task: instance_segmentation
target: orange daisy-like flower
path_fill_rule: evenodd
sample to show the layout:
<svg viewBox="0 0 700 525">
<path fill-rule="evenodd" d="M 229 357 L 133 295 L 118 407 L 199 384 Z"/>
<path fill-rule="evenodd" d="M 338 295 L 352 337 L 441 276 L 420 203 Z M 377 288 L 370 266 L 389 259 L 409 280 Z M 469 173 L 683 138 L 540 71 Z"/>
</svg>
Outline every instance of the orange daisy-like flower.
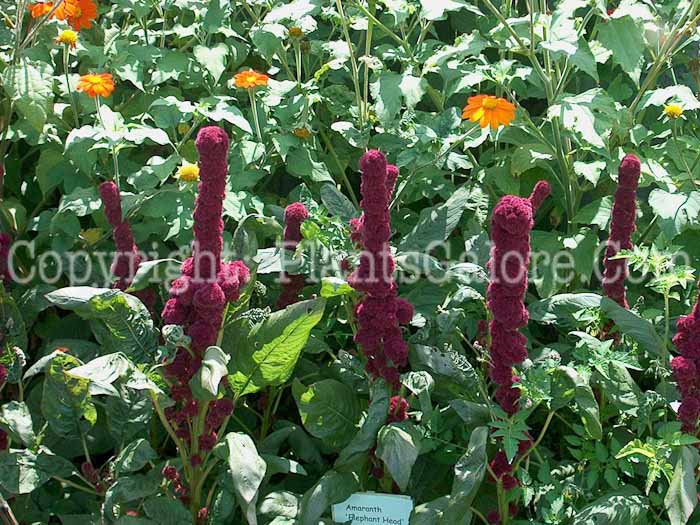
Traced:
<svg viewBox="0 0 700 525">
<path fill-rule="evenodd" d="M 82 75 L 77 85 L 77 90 L 85 93 L 92 98 L 99 97 L 109 97 L 114 90 L 115 87 L 112 75 L 108 73 L 102 73 L 100 74 L 90 74 Z"/>
<path fill-rule="evenodd" d="M 73 29 L 77 31 L 90 28 L 93 20 L 97 19 L 97 7 L 93 0 L 67 0 L 63 2 L 66 4 L 66 11 L 67 15 L 66 19 Z"/>
<path fill-rule="evenodd" d="M 269 79 L 268 75 L 257 72 L 251 69 L 247 71 L 241 72 L 234 76 L 234 84 L 237 88 L 246 89 L 253 89 L 259 87 L 267 87 Z"/>
<path fill-rule="evenodd" d="M 53 2 L 40 2 L 34 3 L 29 5 L 28 8 L 30 12 L 32 18 L 36 19 L 41 17 L 49 13 L 53 8 Z"/>
<path fill-rule="evenodd" d="M 508 126 L 515 117 L 515 105 L 508 101 L 502 98 L 489 95 L 479 95 L 469 98 L 466 106 L 463 111 L 462 118 L 468 119 L 472 122 L 479 122 L 482 129 L 489 125 L 492 129 L 496 129 L 501 125 Z"/>
</svg>

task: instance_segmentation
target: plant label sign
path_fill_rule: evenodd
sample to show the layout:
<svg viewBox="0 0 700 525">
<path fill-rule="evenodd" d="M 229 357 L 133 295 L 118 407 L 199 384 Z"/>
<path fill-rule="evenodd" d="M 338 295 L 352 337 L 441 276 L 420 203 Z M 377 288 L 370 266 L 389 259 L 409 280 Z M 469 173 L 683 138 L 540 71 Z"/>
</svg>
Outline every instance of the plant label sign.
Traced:
<svg viewBox="0 0 700 525">
<path fill-rule="evenodd" d="M 332 515 L 334 522 L 356 525 L 368 525 L 372 524 L 383 525 L 408 525 L 411 513 L 414 505 L 412 500 L 409 496 L 395 495 L 367 492 L 354 494 L 344 502 L 332 506 Z"/>
</svg>

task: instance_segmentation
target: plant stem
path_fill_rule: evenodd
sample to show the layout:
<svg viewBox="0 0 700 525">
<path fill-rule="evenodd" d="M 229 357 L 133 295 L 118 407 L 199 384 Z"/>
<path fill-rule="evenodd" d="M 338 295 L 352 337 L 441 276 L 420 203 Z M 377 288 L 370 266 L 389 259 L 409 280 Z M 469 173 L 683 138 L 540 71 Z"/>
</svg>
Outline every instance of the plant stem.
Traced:
<svg viewBox="0 0 700 525">
<path fill-rule="evenodd" d="M 364 122 L 361 91 L 359 81 L 359 72 L 352 41 L 350 37 L 348 26 L 348 22 L 343 9 L 342 0 L 336 0 L 336 6 L 340 17 L 343 34 L 348 47 L 350 57 L 352 77 L 356 96 L 356 102 L 358 109 L 358 114 L 359 126 L 361 130 L 364 128 Z"/>
<path fill-rule="evenodd" d="M 248 91 L 254 123 L 258 140 L 262 145 L 263 141 L 262 135 L 257 108 L 257 104 L 255 94 L 253 89 L 248 89 Z"/>
<path fill-rule="evenodd" d="M 75 96 L 75 94 L 71 88 L 70 83 L 68 62 L 69 64 L 69 49 L 68 45 L 64 45 L 63 56 L 63 62 L 64 72 L 66 84 L 66 89 L 68 90 L 71 102 L 72 109 L 73 111 L 75 128 L 79 128 L 80 126 L 78 115 L 77 102 Z"/>
<path fill-rule="evenodd" d="M 64 484 L 81 491 L 94 495 L 100 495 L 97 491 L 91 488 L 87 487 L 58 476 L 53 476 L 56 480 Z"/>
</svg>

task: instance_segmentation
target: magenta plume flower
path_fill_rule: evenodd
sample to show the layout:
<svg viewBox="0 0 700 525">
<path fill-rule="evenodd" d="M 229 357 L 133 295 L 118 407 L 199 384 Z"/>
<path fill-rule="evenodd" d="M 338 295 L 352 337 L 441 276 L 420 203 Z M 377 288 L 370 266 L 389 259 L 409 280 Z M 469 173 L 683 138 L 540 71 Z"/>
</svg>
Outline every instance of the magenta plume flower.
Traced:
<svg viewBox="0 0 700 525">
<path fill-rule="evenodd" d="M 119 189 L 113 181 L 106 181 L 99 185 L 99 191 L 104 207 L 105 214 L 109 223 L 112 227 L 115 246 L 115 257 L 111 269 L 112 274 L 118 279 L 114 286 L 118 289 L 125 290 L 129 287 L 142 261 L 142 257 L 135 243 L 129 223 L 122 217 L 121 202 Z M 156 297 L 155 292 L 149 288 L 132 294 L 139 298 L 149 310 L 153 307 Z"/>
<path fill-rule="evenodd" d="M 625 281 L 628 275 L 627 259 L 613 259 L 622 250 L 629 250 L 633 247 L 631 237 L 636 228 L 636 193 L 640 176 L 641 164 L 639 158 L 631 153 L 623 158 L 619 168 L 618 187 L 615 194 L 611 220 L 610 233 L 607 245 L 604 262 L 603 290 L 606 296 L 615 301 L 624 308 L 628 308 L 625 289 Z"/>
<path fill-rule="evenodd" d="M 296 202 L 289 205 L 285 210 L 285 225 L 283 237 L 284 247 L 286 250 L 294 252 L 302 238 L 301 230 L 301 226 L 305 220 L 310 216 L 304 204 Z M 280 279 L 282 286 L 282 291 L 277 302 L 277 307 L 281 309 L 297 301 L 304 286 L 305 279 L 303 275 L 290 275 L 285 272 L 281 272 Z"/>
<path fill-rule="evenodd" d="M 374 377 L 382 377 L 396 389 L 400 385 L 399 369 L 407 365 L 408 346 L 404 339 L 400 325 L 409 323 L 413 316 L 413 307 L 405 300 L 398 297 L 396 284 L 393 278 L 395 265 L 391 253 L 389 241 L 391 234 L 389 206 L 395 183 L 398 176 L 398 168 L 388 165 L 383 154 L 376 150 L 370 150 L 360 160 L 362 175 L 361 187 L 363 216 L 358 220 L 353 221 L 353 238 L 360 243 L 363 249 L 358 267 L 348 278 L 348 284 L 364 295 L 355 312 L 358 324 L 358 329 L 355 339 L 367 360 L 366 369 Z"/>
<path fill-rule="evenodd" d="M 700 296 L 690 314 L 679 318 L 677 325 L 677 333 L 672 340 L 681 355 L 674 357 L 671 362 L 671 367 L 681 395 L 681 404 L 678 411 L 678 418 L 682 422 L 684 432 L 697 433 L 700 416 L 700 376 L 698 372 L 700 368 Z"/>
<path fill-rule="evenodd" d="M 513 374 L 512 367 L 524 361 L 527 356 L 526 339 L 518 330 L 528 323 L 528 312 L 523 301 L 528 285 L 528 269 L 530 258 L 530 233 L 534 224 L 534 213 L 551 191 L 547 182 L 542 181 L 537 183 L 530 198 L 523 198 L 512 195 L 504 196 L 494 208 L 491 221 L 491 233 L 492 245 L 489 265 L 491 277 L 487 293 L 487 305 L 492 315 L 490 326 L 491 340 L 491 354 L 490 377 L 499 386 L 496 392 L 496 398 L 503 409 L 511 415 L 517 410 L 519 390 L 513 386 L 520 379 Z"/>
<path fill-rule="evenodd" d="M 177 405 L 166 409 L 166 416 L 175 429 L 176 436 L 199 451 L 208 452 L 215 446 L 219 428 L 233 412 L 233 402 L 225 399 L 209 402 L 202 430 L 193 425 L 200 414 L 200 406 L 193 396 L 188 384 L 200 368 L 205 350 L 216 343 L 223 321 L 226 304 L 239 300 L 241 290 L 250 280 L 250 271 L 242 261 L 223 263 L 221 259 L 223 244 L 223 203 L 227 181 L 229 140 L 224 130 L 217 127 L 204 127 L 199 133 L 195 143 L 200 155 L 200 179 L 198 196 L 195 202 L 193 255 L 182 263 L 181 276 L 172 283 L 162 316 L 165 323 L 181 325 L 191 340 L 191 349 L 180 348 L 173 361 L 166 367 L 166 373 L 172 380 L 171 396 Z M 198 467 L 202 457 L 195 453 L 191 456 L 194 466 Z M 190 427 L 202 431 L 193 437 L 190 432 Z"/>
</svg>

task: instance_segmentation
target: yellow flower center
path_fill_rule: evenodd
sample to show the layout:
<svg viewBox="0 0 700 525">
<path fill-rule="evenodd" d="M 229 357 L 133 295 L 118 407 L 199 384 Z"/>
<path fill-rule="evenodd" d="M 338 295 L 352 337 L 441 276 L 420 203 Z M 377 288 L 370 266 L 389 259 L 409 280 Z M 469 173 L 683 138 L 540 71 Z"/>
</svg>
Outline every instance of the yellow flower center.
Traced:
<svg viewBox="0 0 700 525">
<path fill-rule="evenodd" d="M 677 104 L 670 104 L 664 107 L 664 112 L 666 116 L 672 119 L 676 119 L 681 117 L 683 113 L 683 107 Z"/>
<path fill-rule="evenodd" d="M 177 175 L 180 180 L 186 182 L 195 182 L 199 180 L 199 169 L 198 165 L 186 163 L 181 166 L 178 170 Z"/>
<path fill-rule="evenodd" d="M 485 98 L 482 103 L 482 107 L 485 109 L 491 110 L 495 109 L 498 105 L 498 101 L 495 97 L 493 98 Z"/>
<path fill-rule="evenodd" d="M 75 31 L 69 30 L 64 30 L 59 34 L 58 41 L 63 44 L 70 45 L 72 46 L 76 44 L 78 39 L 78 35 Z"/>
<path fill-rule="evenodd" d="M 72 15 L 76 18 L 80 18 L 82 15 L 82 10 L 80 7 L 76 5 L 74 8 L 74 15 Z"/>
</svg>

